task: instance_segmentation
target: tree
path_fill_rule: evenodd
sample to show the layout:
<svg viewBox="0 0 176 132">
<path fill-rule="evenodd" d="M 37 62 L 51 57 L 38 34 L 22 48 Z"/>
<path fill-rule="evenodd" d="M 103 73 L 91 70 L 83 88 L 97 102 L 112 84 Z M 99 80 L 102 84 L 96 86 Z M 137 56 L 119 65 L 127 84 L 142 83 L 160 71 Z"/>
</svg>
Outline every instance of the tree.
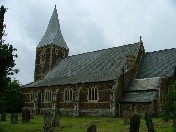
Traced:
<svg viewBox="0 0 176 132">
<path fill-rule="evenodd" d="M 6 112 L 12 112 L 10 113 L 16 112 L 20 112 L 21 108 L 21 103 L 22 105 L 21 98 L 20 85 L 16 80 L 12 80 L 14 81 L 9 82 L 8 87 L 5 91 L 4 94 L 6 98 Z"/>
<path fill-rule="evenodd" d="M 162 108 L 163 108 L 164 112 L 163 115 L 163 120 L 167 122 L 170 120 L 174 121 L 173 122 L 174 132 L 176 132 L 176 81 L 170 86 L 169 91 L 165 96 L 165 101 Z"/>
<path fill-rule="evenodd" d="M 7 106 L 8 99 L 6 95 L 7 90 L 9 90 L 9 88 L 12 84 L 11 85 L 11 80 L 10 75 L 13 75 L 14 73 L 18 73 L 19 70 L 17 69 L 13 69 L 16 64 L 15 63 L 14 57 L 17 57 L 16 53 L 14 56 L 13 51 L 16 51 L 16 49 L 12 47 L 14 46 L 8 44 L 4 44 L 3 36 L 5 36 L 6 35 L 4 29 L 7 26 L 5 25 L 4 24 L 4 15 L 6 11 L 6 7 L 5 9 L 4 6 L 1 6 L 0 11 L 0 98 L 0 112 L 4 112 L 6 110 Z"/>
<path fill-rule="evenodd" d="M 13 75 L 14 73 L 18 73 L 19 70 L 17 69 L 13 69 L 16 64 L 15 63 L 14 57 L 17 57 L 16 53 L 14 56 L 13 51 L 16 51 L 16 49 L 12 47 L 14 46 L 8 44 L 4 44 L 3 36 L 5 36 L 6 35 L 4 29 L 6 26 L 3 24 L 4 20 L 4 15 L 6 11 L 6 8 L 3 7 L 5 6 L 1 6 L 0 11 L 0 92 L 3 92 L 7 87 L 9 81 L 10 83 L 10 79 L 9 75 Z"/>
</svg>

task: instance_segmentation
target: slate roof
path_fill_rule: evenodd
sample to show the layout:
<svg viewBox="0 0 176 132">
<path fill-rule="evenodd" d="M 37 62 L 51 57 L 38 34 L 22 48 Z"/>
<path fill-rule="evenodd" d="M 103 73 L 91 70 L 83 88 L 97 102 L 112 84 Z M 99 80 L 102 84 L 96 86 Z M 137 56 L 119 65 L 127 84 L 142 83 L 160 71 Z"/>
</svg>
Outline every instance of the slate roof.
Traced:
<svg viewBox="0 0 176 132">
<path fill-rule="evenodd" d="M 141 79 L 137 79 L 133 80 L 130 86 L 126 91 L 133 91 L 144 90 L 148 90 L 159 89 L 160 88 L 161 80 L 160 82 L 160 77 L 156 77 L 154 78 L 149 78 Z"/>
<path fill-rule="evenodd" d="M 28 85 L 25 87 L 33 87 L 46 86 L 55 85 L 72 84 L 90 82 L 95 82 L 113 80 L 122 72 L 122 67 L 126 68 L 127 66 L 127 57 L 125 56 L 132 55 L 136 56 L 138 51 L 139 43 L 134 43 L 136 44 L 131 44 L 112 48 L 95 51 L 77 55 L 69 56 L 57 62 L 53 69 L 47 73 L 43 80 L 38 81 Z"/>
<path fill-rule="evenodd" d="M 157 91 L 149 91 L 151 92 L 147 91 L 143 91 L 141 92 L 137 92 L 125 93 L 124 97 L 123 97 L 117 102 L 125 102 L 128 103 L 126 102 L 130 103 L 134 103 L 132 102 L 136 103 L 147 102 L 152 102 L 157 94 Z"/>
<path fill-rule="evenodd" d="M 59 22 L 58 17 L 56 6 L 55 7 L 50 20 L 46 31 L 43 37 L 39 43 L 37 47 L 40 47 L 48 44 L 52 44 L 60 46 L 63 48 L 68 49 L 67 45 L 62 35 Z"/>
<path fill-rule="evenodd" d="M 162 75 L 164 75 L 169 76 L 167 77 L 173 76 L 174 72 L 174 66 L 176 66 L 176 48 L 172 48 L 174 49 L 168 49 L 157 51 L 145 53 L 142 59 L 141 63 L 139 67 L 138 73 L 136 77 L 136 78 L 140 79 L 141 78 L 147 78 L 158 77 Z"/>
<path fill-rule="evenodd" d="M 118 101 L 121 102 L 129 102 L 127 103 L 132 102 L 130 103 L 134 102 L 138 103 L 143 102 L 149 102 L 153 101 L 155 97 L 157 94 L 157 90 L 159 90 L 161 82 L 160 79 L 160 77 L 156 77 L 154 78 L 137 79 L 136 79 L 132 81 L 132 82 L 128 89 L 126 90 L 125 91 L 124 97 L 123 97 Z"/>
</svg>

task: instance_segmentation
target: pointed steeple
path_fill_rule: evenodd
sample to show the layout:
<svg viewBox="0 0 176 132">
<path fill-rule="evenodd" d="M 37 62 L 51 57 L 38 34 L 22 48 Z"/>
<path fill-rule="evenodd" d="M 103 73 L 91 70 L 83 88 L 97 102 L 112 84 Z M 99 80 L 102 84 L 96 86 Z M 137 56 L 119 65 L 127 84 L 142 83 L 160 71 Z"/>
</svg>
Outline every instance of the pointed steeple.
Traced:
<svg viewBox="0 0 176 132">
<path fill-rule="evenodd" d="M 40 47 L 48 44 L 52 44 L 57 45 L 63 48 L 68 49 L 67 45 L 61 33 L 59 21 L 57 11 L 56 6 L 56 4 L 50 20 L 46 31 L 43 37 L 39 43 L 37 47 Z"/>
</svg>

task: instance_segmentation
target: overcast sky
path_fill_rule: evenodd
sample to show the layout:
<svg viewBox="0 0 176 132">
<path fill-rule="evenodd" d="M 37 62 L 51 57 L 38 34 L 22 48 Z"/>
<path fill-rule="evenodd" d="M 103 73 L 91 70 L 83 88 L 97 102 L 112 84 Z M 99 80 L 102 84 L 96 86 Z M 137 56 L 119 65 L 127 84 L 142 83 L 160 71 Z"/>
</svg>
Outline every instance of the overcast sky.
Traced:
<svg viewBox="0 0 176 132">
<path fill-rule="evenodd" d="M 135 43 L 139 41 L 139 37 L 141 34 L 146 52 L 152 52 L 152 51 L 176 48 L 176 0 L 0 0 L 0 5 L 4 5 L 8 9 L 5 15 L 6 32 L 8 35 L 4 38 L 6 43 L 12 44 L 19 51 L 15 52 L 20 56 L 16 60 L 16 68 L 20 69 L 20 72 L 14 77 L 21 82 L 22 85 L 33 81 L 34 77 L 35 56 L 36 52 L 36 47 L 43 36 L 46 30 L 55 5 L 57 7 L 62 34 L 68 46 L 70 51 L 69 55 L 73 55 L 97 50 L 121 46 L 123 45 Z"/>
</svg>

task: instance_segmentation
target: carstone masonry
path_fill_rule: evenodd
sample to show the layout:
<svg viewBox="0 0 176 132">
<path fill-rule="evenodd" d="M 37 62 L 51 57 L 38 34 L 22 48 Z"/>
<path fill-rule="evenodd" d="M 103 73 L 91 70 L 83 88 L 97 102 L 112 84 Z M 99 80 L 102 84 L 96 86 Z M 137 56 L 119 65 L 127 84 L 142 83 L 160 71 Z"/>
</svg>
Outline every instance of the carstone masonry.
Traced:
<svg viewBox="0 0 176 132">
<path fill-rule="evenodd" d="M 121 116 L 124 110 L 131 110 L 135 107 L 140 114 L 144 114 L 146 110 L 151 114 L 157 114 L 162 111 L 161 106 L 164 100 L 164 94 L 167 93 L 169 86 L 176 77 L 174 70 L 176 63 L 176 48 L 150 52 L 145 52 L 143 43 L 140 36 L 140 41 L 136 43 L 86 53 L 70 56 L 69 55 L 69 49 L 61 33 L 61 31 L 56 7 L 55 7 L 48 25 L 46 32 L 36 48 L 36 56 L 35 67 L 34 82 L 25 85 L 21 88 L 23 100 L 23 109 L 29 109 L 31 113 L 35 114 L 47 112 L 49 111 L 54 114 L 58 111 L 61 115 L 80 116 L 84 115 L 93 116 L 107 116 L 112 117 Z"/>
</svg>

